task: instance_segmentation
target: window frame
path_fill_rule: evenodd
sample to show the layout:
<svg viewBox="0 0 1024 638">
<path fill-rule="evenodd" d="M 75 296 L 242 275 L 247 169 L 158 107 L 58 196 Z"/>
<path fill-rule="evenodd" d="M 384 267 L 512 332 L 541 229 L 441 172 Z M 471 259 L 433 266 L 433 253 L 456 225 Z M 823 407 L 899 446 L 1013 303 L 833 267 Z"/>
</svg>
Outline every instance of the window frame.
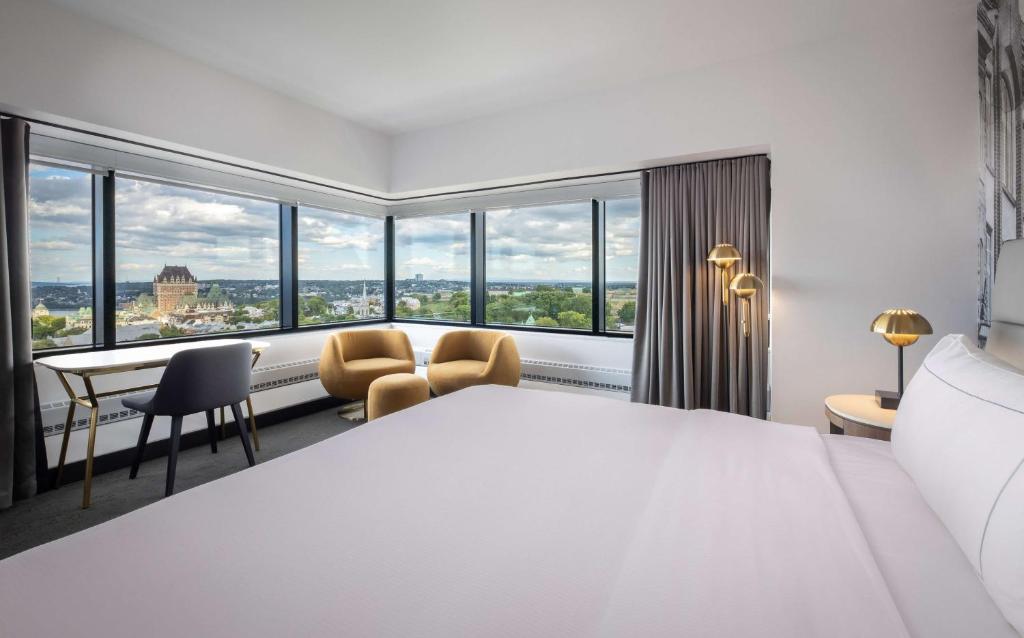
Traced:
<svg viewBox="0 0 1024 638">
<path fill-rule="evenodd" d="M 108 350 L 204 340 L 261 337 L 390 323 L 402 323 L 443 326 L 458 328 L 488 328 L 541 334 L 632 339 L 633 333 L 607 330 L 604 317 L 606 297 L 605 266 L 606 228 L 605 224 L 606 202 L 623 195 L 590 198 L 592 219 L 592 254 L 591 285 L 593 321 L 590 330 L 489 323 L 485 320 L 486 283 L 486 207 L 467 207 L 459 211 L 470 215 L 470 320 L 466 322 L 395 316 L 395 249 L 396 243 L 395 220 L 407 217 L 389 214 L 382 217 L 336 208 L 340 213 L 383 220 L 385 260 L 383 317 L 299 326 L 298 317 L 298 219 L 300 203 L 276 200 L 280 213 L 279 250 L 280 322 L 276 328 L 230 331 L 221 333 L 172 337 L 151 340 L 118 342 L 116 334 L 116 206 L 115 197 L 117 180 L 143 177 L 130 172 L 85 167 L 41 156 L 33 157 L 32 163 L 87 171 L 93 174 L 92 254 L 93 258 L 93 339 L 90 345 L 57 347 L 33 351 L 33 358 L 76 352 Z M 525 190 L 509 207 L 522 208 L 542 205 Z M 203 189 L 202 185 L 168 178 L 164 183 L 185 188 Z M 214 191 L 244 197 L 248 194 L 214 187 L 209 187 Z M 333 210 L 319 203 L 304 204 L 312 208 Z M 575 196 L 561 201 L 586 201 Z M 260 195 L 251 196 L 265 201 L 271 199 Z M 431 212 L 426 217 L 445 213 Z"/>
</svg>

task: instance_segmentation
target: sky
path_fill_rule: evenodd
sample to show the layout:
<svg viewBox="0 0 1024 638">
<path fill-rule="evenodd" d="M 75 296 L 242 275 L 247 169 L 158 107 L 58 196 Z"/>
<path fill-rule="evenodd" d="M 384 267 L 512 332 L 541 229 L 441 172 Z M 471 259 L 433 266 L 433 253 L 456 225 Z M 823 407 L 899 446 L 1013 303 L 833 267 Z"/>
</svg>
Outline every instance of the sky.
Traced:
<svg viewBox="0 0 1024 638">
<path fill-rule="evenodd" d="M 321 279 L 336 279 L 351 280 L 356 279 L 383 280 L 385 267 L 384 234 L 385 223 L 383 219 L 366 217 L 307 207 L 300 207 L 298 222 L 298 255 L 300 280 Z"/>
<path fill-rule="evenodd" d="M 486 273 L 488 280 L 590 281 L 592 265 L 591 202 L 587 201 L 488 211 L 486 217 Z M 420 272 L 427 280 L 440 278 L 468 280 L 470 275 L 470 218 L 468 212 L 449 215 L 400 219 L 396 220 L 396 279 L 407 279 Z M 635 281 L 637 274 L 637 245 L 639 233 L 639 198 L 608 200 L 606 211 L 606 276 L 609 281 Z"/>
<path fill-rule="evenodd" d="M 117 281 L 150 281 L 166 265 L 186 265 L 198 279 L 278 279 L 278 206 L 273 203 L 118 177 L 116 189 Z M 492 280 L 589 281 L 591 276 L 591 209 L 589 201 L 487 211 L 487 279 Z M 33 165 L 30 169 L 30 213 L 32 281 L 89 281 L 91 268 L 91 179 L 88 173 Z M 299 279 L 384 279 L 384 220 L 301 206 L 299 217 Z M 470 217 L 467 212 L 440 216 L 396 219 L 396 279 L 407 279 L 421 273 L 426 279 L 470 280 Z M 636 281 L 639 199 L 608 200 L 606 211 L 606 269 L 608 281 Z"/>
<path fill-rule="evenodd" d="M 32 280 L 51 282 L 59 280 L 66 283 L 87 283 L 91 281 L 92 260 L 91 255 L 92 228 L 91 221 L 92 196 L 91 191 L 91 175 L 87 173 L 32 165 L 30 169 L 29 207 L 30 219 L 30 255 Z"/>
</svg>

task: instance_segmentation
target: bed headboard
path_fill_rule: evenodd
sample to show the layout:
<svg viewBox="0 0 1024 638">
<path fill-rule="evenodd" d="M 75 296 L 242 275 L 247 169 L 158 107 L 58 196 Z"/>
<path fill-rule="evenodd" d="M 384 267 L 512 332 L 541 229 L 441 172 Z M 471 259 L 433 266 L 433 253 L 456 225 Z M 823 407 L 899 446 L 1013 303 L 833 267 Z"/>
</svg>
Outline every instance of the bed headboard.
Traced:
<svg viewBox="0 0 1024 638">
<path fill-rule="evenodd" d="M 1001 246 L 995 280 L 992 293 L 992 324 L 986 344 L 985 350 L 1016 367 L 1024 370 L 1024 239 L 1005 241 Z"/>
</svg>

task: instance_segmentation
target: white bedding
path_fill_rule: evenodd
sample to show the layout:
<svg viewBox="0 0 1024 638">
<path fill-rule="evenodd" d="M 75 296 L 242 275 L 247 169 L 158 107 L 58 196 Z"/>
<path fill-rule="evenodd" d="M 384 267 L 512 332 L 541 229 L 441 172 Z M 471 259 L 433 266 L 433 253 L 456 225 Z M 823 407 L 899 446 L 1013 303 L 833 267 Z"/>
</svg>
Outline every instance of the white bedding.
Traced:
<svg viewBox="0 0 1024 638">
<path fill-rule="evenodd" d="M 705 411 L 687 412 L 574 395 L 480 386 L 384 418 L 311 447 L 174 496 L 120 518 L 0 562 L 0 636 L 422 636 L 426 637 L 623 636 L 895 637 L 912 635 L 883 575 L 833 468 L 825 442 L 814 430 Z"/>
</svg>

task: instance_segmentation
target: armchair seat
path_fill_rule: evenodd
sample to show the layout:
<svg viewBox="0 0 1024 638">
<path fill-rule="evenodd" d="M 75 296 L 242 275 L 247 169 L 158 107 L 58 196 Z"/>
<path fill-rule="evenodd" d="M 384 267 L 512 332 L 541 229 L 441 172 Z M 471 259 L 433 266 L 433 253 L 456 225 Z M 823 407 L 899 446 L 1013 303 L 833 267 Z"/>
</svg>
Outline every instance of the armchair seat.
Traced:
<svg viewBox="0 0 1024 638">
<path fill-rule="evenodd" d="M 441 336 L 432 352 L 427 374 L 431 388 L 435 394 L 442 395 L 475 385 L 495 384 L 517 386 L 519 382 L 521 363 L 514 339 L 506 333 L 486 330 L 460 330 L 446 333 Z"/>
</svg>

